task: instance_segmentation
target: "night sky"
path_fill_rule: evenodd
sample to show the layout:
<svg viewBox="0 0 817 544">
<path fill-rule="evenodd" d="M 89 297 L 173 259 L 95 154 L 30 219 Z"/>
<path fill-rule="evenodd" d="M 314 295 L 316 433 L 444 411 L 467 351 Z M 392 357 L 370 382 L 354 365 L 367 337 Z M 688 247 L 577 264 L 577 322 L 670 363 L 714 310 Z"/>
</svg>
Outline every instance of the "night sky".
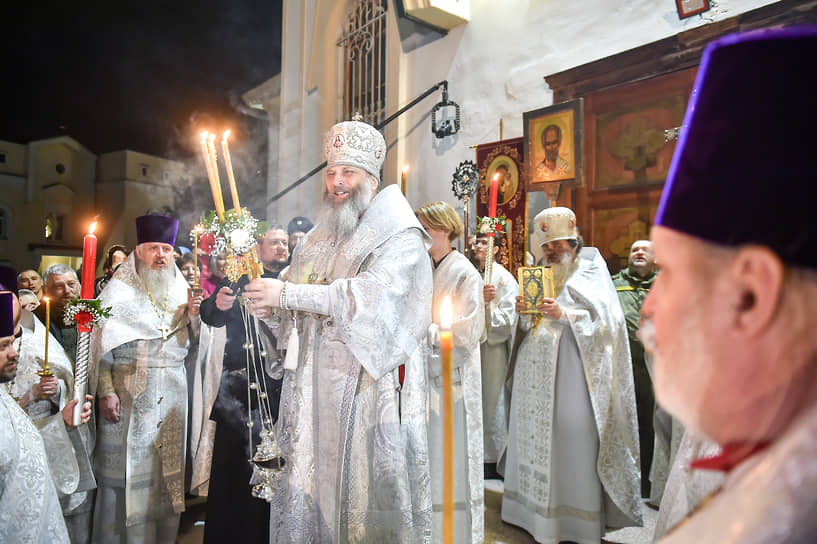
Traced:
<svg viewBox="0 0 817 544">
<path fill-rule="evenodd" d="M 280 72 L 281 0 L 251 0 L 147 1 L 118 0 L 96 3 L 35 1 L 14 2 L 4 7 L 2 110 L 0 139 L 24 144 L 34 140 L 68 134 L 95 154 L 126 149 L 172 158 L 182 158 L 195 153 L 200 126 L 232 128 L 238 145 L 241 141 L 264 149 L 266 139 L 264 122 L 242 114 L 236 106 L 241 94 Z"/>
</svg>

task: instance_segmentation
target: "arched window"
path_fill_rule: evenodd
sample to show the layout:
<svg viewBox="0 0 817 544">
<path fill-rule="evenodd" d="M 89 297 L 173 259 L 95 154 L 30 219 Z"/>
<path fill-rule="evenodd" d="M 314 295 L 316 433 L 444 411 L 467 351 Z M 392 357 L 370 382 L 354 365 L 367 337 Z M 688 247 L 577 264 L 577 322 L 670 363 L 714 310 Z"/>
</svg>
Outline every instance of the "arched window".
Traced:
<svg viewBox="0 0 817 544">
<path fill-rule="evenodd" d="M 358 112 L 365 122 L 376 125 L 385 120 L 386 90 L 386 2 L 382 0 L 359 0 L 352 3 L 346 17 L 343 36 L 336 44 L 344 49 L 344 77 L 343 120 L 349 120 Z"/>
</svg>

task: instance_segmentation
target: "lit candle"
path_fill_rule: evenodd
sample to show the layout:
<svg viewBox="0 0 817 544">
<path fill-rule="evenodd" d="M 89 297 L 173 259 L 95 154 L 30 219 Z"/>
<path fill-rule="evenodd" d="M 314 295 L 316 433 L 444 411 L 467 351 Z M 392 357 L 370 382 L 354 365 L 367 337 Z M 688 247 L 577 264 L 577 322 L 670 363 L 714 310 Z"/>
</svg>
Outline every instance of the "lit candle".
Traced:
<svg viewBox="0 0 817 544">
<path fill-rule="evenodd" d="M 201 148 L 209 183 L 211 188 L 211 192 L 215 203 L 217 199 L 218 190 L 216 184 L 213 173 L 213 168 L 211 162 L 210 153 L 208 147 L 208 140 L 209 132 L 204 130 L 201 134 Z M 218 215 L 220 209 L 216 203 L 215 208 Z M 223 220 L 222 216 L 219 214 L 219 219 Z"/>
<path fill-rule="evenodd" d="M 222 144 L 222 148 L 224 156 L 226 170 L 230 189 L 235 211 L 239 215 L 241 215 L 241 210 L 238 193 L 234 176 L 228 144 L 228 138 L 230 134 L 230 130 L 228 130 L 223 133 Z"/>
<path fill-rule="evenodd" d="M 443 299 L 440 311 L 440 344 L 442 379 L 442 389 L 443 455 L 443 510 L 442 541 L 446 544 L 453 544 L 454 540 L 454 425 L 452 377 L 453 338 L 451 328 L 453 310 L 450 296 Z"/>
<path fill-rule="evenodd" d="M 201 146 L 206 169 L 214 202 L 215 209 L 220 221 L 224 223 L 223 202 L 221 195 L 221 190 L 217 172 L 217 166 L 214 158 L 215 152 L 215 148 L 212 149 L 212 153 L 209 145 L 214 137 L 214 135 L 209 135 L 208 131 L 201 132 Z"/>
<path fill-rule="evenodd" d="M 496 217 L 497 207 L 498 192 L 499 182 L 499 174 L 498 172 L 493 175 L 490 186 L 489 199 L 489 217 L 494 218 Z"/>
<path fill-rule="evenodd" d="M 214 134 L 210 134 L 208 140 L 208 146 L 212 170 L 217 194 L 217 199 L 215 202 L 217 213 L 221 221 L 224 222 L 224 209 L 223 197 L 217 163 L 217 152 L 214 143 L 216 135 Z"/>
<path fill-rule="evenodd" d="M 81 284 L 81 299 L 94 299 L 94 286 L 96 262 L 97 238 L 93 233 L 98 222 L 94 221 L 89 228 L 89 232 L 84 236 L 83 241 L 82 273 Z"/>
<path fill-rule="evenodd" d="M 201 226 L 197 224 L 194 228 L 194 246 L 193 250 L 194 258 L 194 282 L 193 289 L 199 289 L 199 279 L 198 256 L 198 251 L 199 237 Z"/>
<path fill-rule="evenodd" d="M 407 174 L 409 170 L 409 165 L 407 164 L 402 168 L 401 179 L 401 191 L 404 197 L 407 195 Z"/>
<path fill-rule="evenodd" d="M 44 362 L 42 371 L 39 373 L 41 376 L 46 375 L 50 375 L 50 371 L 48 363 L 49 335 L 50 337 L 50 301 L 49 297 L 44 297 L 43 300 L 46 306 L 46 321 L 45 326 L 46 330 L 45 335 L 45 339 Z"/>
<path fill-rule="evenodd" d="M 200 136 L 201 142 L 202 153 L 206 170 L 208 176 L 208 180 L 211 185 L 211 190 L 214 191 L 213 184 L 212 170 L 210 162 L 209 151 L 207 146 L 208 136 L 209 135 L 208 131 L 203 131 Z"/>
</svg>

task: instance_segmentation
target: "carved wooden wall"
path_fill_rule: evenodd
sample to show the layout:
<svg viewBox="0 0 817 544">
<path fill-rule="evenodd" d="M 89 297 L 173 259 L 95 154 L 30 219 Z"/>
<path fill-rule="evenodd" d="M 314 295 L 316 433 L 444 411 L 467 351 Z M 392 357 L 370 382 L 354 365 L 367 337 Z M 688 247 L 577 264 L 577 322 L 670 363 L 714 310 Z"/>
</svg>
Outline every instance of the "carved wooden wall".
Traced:
<svg viewBox="0 0 817 544">
<path fill-rule="evenodd" d="M 625 266 L 630 244 L 636 239 L 648 237 L 665 179 L 675 142 L 665 142 L 663 130 L 680 126 L 703 49 L 712 40 L 729 33 L 773 26 L 801 24 L 817 24 L 817 0 L 785 0 L 728 19 L 696 28 L 656 42 L 562 72 L 545 77 L 554 94 L 554 104 L 584 96 L 584 184 L 580 187 L 562 191 L 557 204 L 574 208 L 587 245 L 598 247 L 607 260 L 612 272 Z"/>
</svg>

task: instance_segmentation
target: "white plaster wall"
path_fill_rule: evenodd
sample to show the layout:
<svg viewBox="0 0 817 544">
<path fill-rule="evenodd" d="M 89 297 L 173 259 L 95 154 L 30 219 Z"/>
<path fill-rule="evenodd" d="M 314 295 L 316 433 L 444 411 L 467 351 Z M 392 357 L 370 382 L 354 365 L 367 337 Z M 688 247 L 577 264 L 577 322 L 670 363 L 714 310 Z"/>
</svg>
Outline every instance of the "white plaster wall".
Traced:
<svg viewBox="0 0 817 544">
<path fill-rule="evenodd" d="M 268 197 L 272 197 L 323 161 L 322 136 L 334 121 L 337 90 L 337 62 L 335 42 L 340 34 L 325 31 L 327 28 L 338 29 L 345 10 L 345 3 L 328 0 L 285 1 L 283 7 L 281 80 L 280 103 L 279 160 L 276 173 L 271 172 Z M 266 219 L 286 225 L 292 217 L 300 215 L 315 219 L 316 202 L 320 200 L 320 185 L 317 177 L 313 177 L 277 201 L 268 204 Z"/>
<path fill-rule="evenodd" d="M 390 125 L 386 133 L 389 150 L 383 183 L 397 182 L 403 165 L 409 163 L 408 198 L 414 208 L 441 199 L 461 209 L 451 190 L 451 177 L 458 162 L 476 158 L 472 145 L 499 140 L 499 119 L 504 121 L 504 138 L 523 136 L 522 112 L 552 105 L 552 94 L 543 77 L 659 40 L 705 24 L 725 19 L 773 3 L 777 0 L 712 0 L 712 9 L 702 15 L 679 21 L 674 0 L 578 0 L 567 2 L 552 0 L 471 0 L 471 21 L 452 30 L 446 36 L 409 52 L 392 55 L 394 41 L 389 47 L 389 62 L 398 64 L 398 81 L 388 80 L 389 115 L 439 81 L 449 80 L 449 98 L 462 106 L 462 130 L 455 136 L 439 140 L 430 133 L 430 110 L 442 97 L 436 92 Z M 347 2 L 326 0 L 284 0 L 280 130 L 278 178 L 270 183 L 271 197 L 322 161 L 322 137 L 337 116 L 338 82 L 338 57 L 336 44 Z M 270 217 L 285 223 L 295 214 L 315 218 L 319 204 L 321 179 L 317 175 L 268 208 Z M 390 40 L 397 37 L 394 5 L 389 3 Z M 536 198 L 531 205 L 534 213 L 544 205 L 545 200 Z"/>
<path fill-rule="evenodd" d="M 454 29 L 445 37 L 404 55 L 401 61 L 401 73 L 407 97 L 415 96 L 443 78 L 449 80 L 449 96 L 462 108 L 462 130 L 448 142 L 434 138 L 430 133 L 430 120 L 420 121 L 439 99 L 430 97 L 401 120 L 401 132 L 407 139 L 403 161 L 411 163 L 412 173 L 409 182 L 409 200 L 416 206 L 440 199 L 459 206 L 451 191 L 451 177 L 458 162 L 476 158 L 471 145 L 499 140 L 499 118 L 504 120 L 504 138 L 523 136 L 522 112 L 553 104 L 552 93 L 544 80 L 545 76 L 662 39 L 707 23 L 731 17 L 774 2 L 769 0 L 713 0 L 713 8 L 702 15 L 679 21 L 673 0 L 582 0 L 571 2 L 548 0 L 471 0 L 471 22 Z M 398 172 L 391 172 L 392 179 L 398 179 Z"/>
</svg>

